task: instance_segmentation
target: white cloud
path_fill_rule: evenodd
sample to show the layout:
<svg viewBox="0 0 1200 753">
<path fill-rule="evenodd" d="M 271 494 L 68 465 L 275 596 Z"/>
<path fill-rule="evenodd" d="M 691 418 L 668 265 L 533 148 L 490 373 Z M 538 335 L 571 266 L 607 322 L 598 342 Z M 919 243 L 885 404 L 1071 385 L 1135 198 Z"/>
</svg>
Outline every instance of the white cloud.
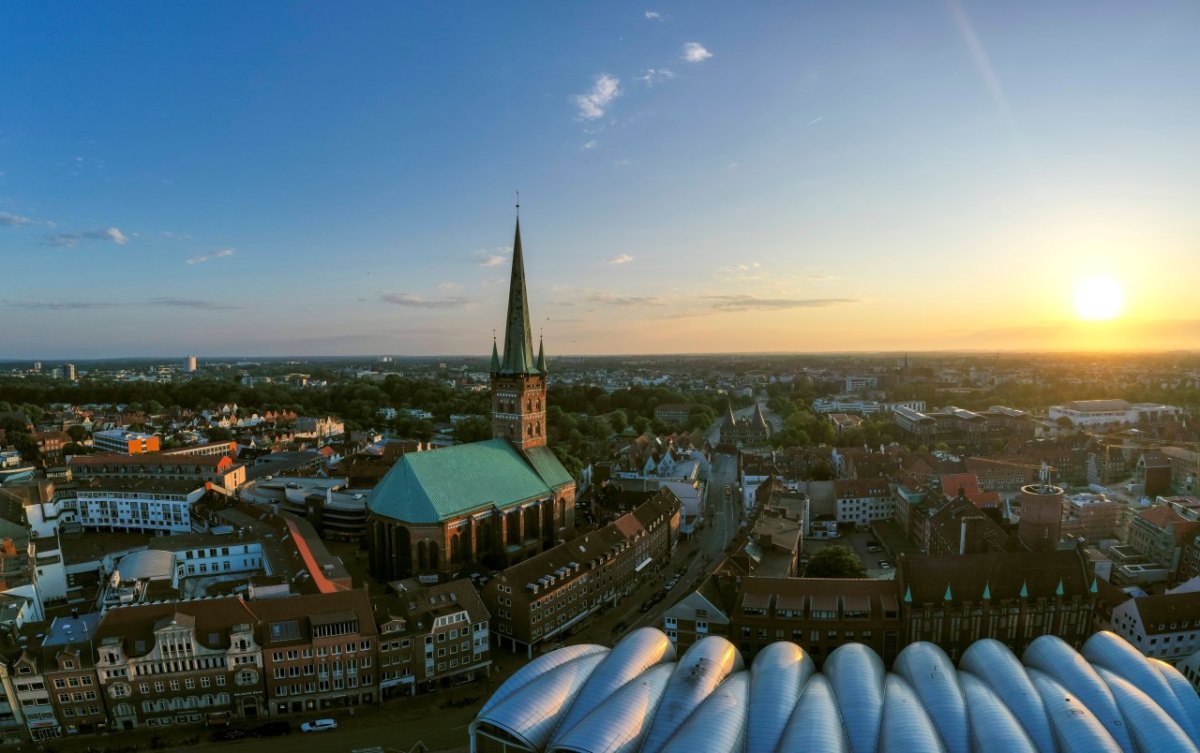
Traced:
<svg viewBox="0 0 1200 753">
<path fill-rule="evenodd" d="M 656 11 L 650 10 L 646 10 L 644 13 L 645 18 L 649 20 L 656 20 L 661 21 L 662 17 L 660 13 Z"/>
<path fill-rule="evenodd" d="M 634 257 L 630 255 L 626 254 L 622 254 L 607 261 L 609 262 L 607 263 L 617 265 L 626 264 L 633 261 Z"/>
<path fill-rule="evenodd" d="M 590 302 L 619 306 L 660 306 L 664 305 L 663 301 L 653 296 L 637 296 L 623 295 L 607 292 L 594 292 L 586 295 L 584 299 Z"/>
<path fill-rule="evenodd" d="M 6 212 L 0 212 L 0 226 L 8 226 L 10 227 L 30 224 L 34 221 L 26 217 L 13 214 Z"/>
<path fill-rule="evenodd" d="M 97 240 L 110 241 L 118 245 L 125 245 L 130 238 L 118 228 L 110 227 L 110 228 L 85 231 L 81 233 L 60 233 L 45 235 L 44 242 L 48 245 L 67 248 L 74 247 L 82 240 Z"/>
<path fill-rule="evenodd" d="M 398 306 L 420 308 L 454 308 L 466 306 L 474 303 L 474 299 L 462 297 L 449 297 L 441 299 L 427 299 L 419 295 L 406 293 L 383 294 L 379 299 L 383 302 Z"/>
<path fill-rule="evenodd" d="M 689 42 L 684 44 L 681 59 L 690 63 L 698 63 L 713 57 L 713 54 L 698 42 Z"/>
<path fill-rule="evenodd" d="M 597 139 L 593 139 L 586 142 L 581 146 L 581 150 L 587 151 L 595 149 L 599 143 Z"/>
<path fill-rule="evenodd" d="M 653 86 L 658 83 L 675 78 L 676 74 L 669 69 L 663 68 L 650 68 L 645 70 L 641 76 L 636 77 L 637 80 L 648 86 Z"/>
<path fill-rule="evenodd" d="M 444 282 L 438 283 L 437 287 L 442 290 L 449 291 L 453 291 L 461 289 L 461 284 L 454 282 L 446 281 L 448 282 Z"/>
<path fill-rule="evenodd" d="M 606 73 L 601 73 L 595 77 L 592 89 L 586 94 L 572 96 L 572 100 L 579 109 L 579 119 L 594 120 L 603 117 L 608 107 L 612 101 L 621 95 L 620 82 L 619 78 Z"/>
<path fill-rule="evenodd" d="M 511 247 L 500 247 L 493 249 L 479 249 L 473 253 L 473 257 L 477 265 L 483 267 L 495 267 L 504 264 L 508 257 L 512 252 Z"/>
<path fill-rule="evenodd" d="M 207 262 L 214 259 L 225 258 L 235 255 L 235 249 L 229 248 L 224 248 L 209 253 L 201 254 L 191 257 L 186 260 L 186 264 L 193 265 Z"/>
</svg>

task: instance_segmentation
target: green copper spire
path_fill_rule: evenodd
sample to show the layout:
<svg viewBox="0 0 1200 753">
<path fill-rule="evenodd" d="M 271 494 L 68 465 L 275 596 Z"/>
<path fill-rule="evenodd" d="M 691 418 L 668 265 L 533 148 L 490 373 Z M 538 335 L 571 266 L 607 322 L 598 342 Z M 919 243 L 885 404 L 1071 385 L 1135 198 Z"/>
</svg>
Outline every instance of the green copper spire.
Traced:
<svg viewBox="0 0 1200 753">
<path fill-rule="evenodd" d="M 990 583 L 987 581 L 985 581 L 985 586 L 982 597 L 985 600 L 990 600 L 991 598 L 990 587 Z"/>
<path fill-rule="evenodd" d="M 1064 589 L 1063 582 L 1060 576 L 1055 592 L 1057 596 L 1062 597 L 1064 594 Z"/>
<path fill-rule="evenodd" d="M 491 360 L 491 373 L 497 373 L 500 369 L 500 363 L 495 335 L 493 341 L 493 348 Z"/>
<path fill-rule="evenodd" d="M 539 343 L 537 361 L 537 370 L 544 375 L 548 373 L 544 352 L 544 346 L 542 338 L 539 336 Z"/>
<path fill-rule="evenodd" d="M 505 334 L 505 343 L 502 362 L 497 373 L 509 375 L 538 373 L 534 362 L 522 250 L 518 217 L 516 225 Z"/>
<path fill-rule="evenodd" d="M 1020 588 L 1019 596 L 1022 598 L 1028 598 L 1029 594 L 1027 586 L 1027 582 L 1023 580 L 1021 590 Z"/>
<path fill-rule="evenodd" d="M 1089 591 L 1090 593 L 1095 594 L 1098 592 L 1098 586 L 1097 581 L 1094 577 L 1090 586 Z"/>
<path fill-rule="evenodd" d="M 911 586 L 906 587 L 906 591 L 904 597 L 904 601 L 907 603 L 912 603 L 912 599 Z"/>
<path fill-rule="evenodd" d="M 950 584 L 948 584 L 944 595 L 944 601 L 949 602 L 953 600 L 951 588 Z"/>
</svg>

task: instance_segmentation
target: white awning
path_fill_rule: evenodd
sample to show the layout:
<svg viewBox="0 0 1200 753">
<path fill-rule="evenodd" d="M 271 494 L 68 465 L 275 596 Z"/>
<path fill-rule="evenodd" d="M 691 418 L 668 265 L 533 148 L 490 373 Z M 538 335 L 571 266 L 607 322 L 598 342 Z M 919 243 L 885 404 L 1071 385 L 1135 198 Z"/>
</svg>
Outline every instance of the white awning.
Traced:
<svg viewBox="0 0 1200 753">
<path fill-rule="evenodd" d="M 637 565 L 634 572 L 640 572 L 652 562 L 653 557 L 648 557 Z"/>
</svg>

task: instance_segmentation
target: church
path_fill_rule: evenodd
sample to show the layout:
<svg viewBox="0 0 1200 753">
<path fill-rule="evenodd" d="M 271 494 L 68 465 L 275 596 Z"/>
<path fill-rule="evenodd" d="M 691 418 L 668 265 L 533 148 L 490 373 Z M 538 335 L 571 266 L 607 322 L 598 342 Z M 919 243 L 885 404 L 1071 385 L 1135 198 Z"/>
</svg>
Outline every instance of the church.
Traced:
<svg viewBox="0 0 1200 753">
<path fill-rule="evenodd" d="M 546 443 L 546 362 L 542 345 L 533 350 L 519 222 L 517 218 L 502 359 L 494 341 L 491 362 L 492 439 L 425 452 L 405 454 L 389 471 L 367 499 L 371 573 L 386 580 L 412 576 L 447 579 L 469 562 L 500 569 L 547 550 L 573 534 L 576 483 Z"/>
</svg>

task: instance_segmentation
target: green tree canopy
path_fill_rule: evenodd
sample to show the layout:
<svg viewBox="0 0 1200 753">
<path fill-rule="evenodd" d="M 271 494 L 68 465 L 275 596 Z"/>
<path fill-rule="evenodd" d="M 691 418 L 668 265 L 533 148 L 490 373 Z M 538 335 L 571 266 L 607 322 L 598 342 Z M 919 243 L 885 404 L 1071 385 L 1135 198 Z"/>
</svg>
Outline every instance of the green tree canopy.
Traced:
<svg viewBox="0 0 1200 753">
<path fill-rule="evenodd" d="M 867 576 L 865 567 L 854 551 L 843 545 L 830 545 L 824 547 L 812 555 L 804 573 L 805 577 L 824 578 L 862 578 Z"/>
</svg>

